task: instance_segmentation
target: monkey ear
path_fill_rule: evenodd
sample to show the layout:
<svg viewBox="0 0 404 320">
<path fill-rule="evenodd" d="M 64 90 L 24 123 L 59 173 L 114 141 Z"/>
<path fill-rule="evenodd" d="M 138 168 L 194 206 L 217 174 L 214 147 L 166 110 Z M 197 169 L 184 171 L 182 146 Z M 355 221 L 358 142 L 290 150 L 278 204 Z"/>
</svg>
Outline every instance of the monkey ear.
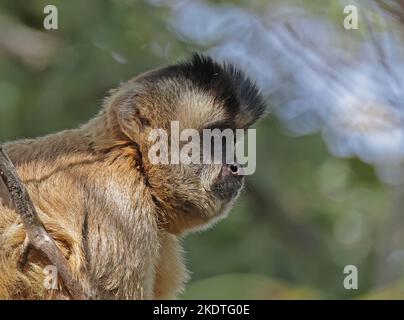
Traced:
<svg viewBox="0 0 404 320">
<path fill-rule="evenodd" d="M 122 132 L 130 139 L 134 141 L 143 128 L 141 123 L 137 117 L 137 111 L 135 105 L 124 104 L 119 107 L 116 112 L 118 123 Z"/>
<path fill-rule="evenodd" d="M 138 107 L 137 94 L 131 90 L 130 91 L 118 89 L 112 92 L 110 96 L 106 101 L 106 105 L 107 113 L 109 113 L 111 118 L 116 122 L 119 127 L 120 131 L 128 138 L 133 141 L 138 140 L 138 136 L 148 122 L 145 118 L 140 116 L 140 113 Z"/>
</svg>

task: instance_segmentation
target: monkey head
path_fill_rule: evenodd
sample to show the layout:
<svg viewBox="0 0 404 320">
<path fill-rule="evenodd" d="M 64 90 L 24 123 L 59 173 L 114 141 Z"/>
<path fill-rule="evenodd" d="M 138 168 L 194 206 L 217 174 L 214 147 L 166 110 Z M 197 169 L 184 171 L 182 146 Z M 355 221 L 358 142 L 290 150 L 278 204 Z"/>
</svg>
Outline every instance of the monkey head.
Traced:
<svg viewBox="0 0 404 320">
<path fill-rule="evenodd" d="M 235 161 L 231 163 L 206 163 L 202 161 L 195 163 L 174 162 L 171 155 L 175 148 L 173 144 L 176 136 L 173 132 L 174 128 L 173 123 L 177 125 L 178 134 L 190 129 L 202 133 L 204 129 L 214 129 L 227 130 L 246 129 L 258 120 L 265 112 L 264 101 L 254 83 L 245 76 L 243 72 L 231 64 L 214 62 L 210 57 L 195 54 L 190 61 L 158 69 L 141 75 L 127 82 L 111 92 L 110 96 L 106 99 L 103 112 L 107 114 L 108 125 L 114 128 L 116 135 L 115 139 L 125 146 L 131 145 L 136 151 L 132 153 L 136 167 L 139 171 L 156 206 L 161 227 L 173 233 L 179 234 L 185 231 L 207 226 L 225 215 L 234 200 L 238 195 L 243 183 L 242 167 Z M 167 138 L 169 148 L 159 148 L 158 157 L 168 159 L 168 163 L 155 163 L 150 158 L 150 150 L 156 146 L 156 140 Z M 198 145 L 204 155 L 212 153 L 212 145 L 202 142 L 202 138 L 193 145 Z M 156 138 L 155 131 L 168 133 Z M 193 159 L 205 159 L 200 155 L 192 154 Z M 176 146 L 180 148 L 189 141 L 182 141 Z M 220 139 L 219 147 L 226 147 Z"/>
</svg>

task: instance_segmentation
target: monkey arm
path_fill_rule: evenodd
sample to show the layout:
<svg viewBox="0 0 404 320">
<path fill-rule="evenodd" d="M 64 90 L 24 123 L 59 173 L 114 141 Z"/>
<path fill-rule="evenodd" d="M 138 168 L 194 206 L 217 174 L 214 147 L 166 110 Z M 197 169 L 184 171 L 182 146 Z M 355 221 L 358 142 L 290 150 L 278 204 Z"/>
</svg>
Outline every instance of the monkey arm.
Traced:
<svg viewBox="0 0 404 320">
<path fill-rule="evenodd" d="M 115 177 L 110 176 L 109 182 L 100 187 L 104 191 L 96 190 L 89 195 L 86 208 L 87 214 L 86 231 L 83 238 L 87 239 L 84 244 L 84 250 L 86 257 L 91 284 L 95 291 L 95 298 L 100 299 L 152 299 L 154 295 L 154 287 L 155 269 L 158 257 L 159 246 L 158 229 L 156 221 L 154 205 L 150 196 L 145 188 L 138 184 L 134 194 L 130 192 L 125 192 L 126 188 L 124 180 L 119 184 L 114 183 Z"/>
<path fill-rule="evenodd" d="M 159 254 L 156 268 L 156 272 L 154 296 L 155 299 L 175 299 L 179 294 L 183 292 L 185 283 L 188 279 L 188 273 L 183 261 L 183 250 L 181 246 L 180 240 L 177 236 L 161 230 L 159 233 L 159 242 L 160 240 Z"/>
</svg>

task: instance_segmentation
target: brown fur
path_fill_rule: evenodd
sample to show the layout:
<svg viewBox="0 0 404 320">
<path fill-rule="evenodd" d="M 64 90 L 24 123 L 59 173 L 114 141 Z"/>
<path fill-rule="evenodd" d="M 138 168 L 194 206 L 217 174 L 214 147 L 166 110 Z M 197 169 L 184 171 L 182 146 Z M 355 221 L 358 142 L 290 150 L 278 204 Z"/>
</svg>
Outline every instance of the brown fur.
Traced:
<svg viewBox="0 0 404 320">
<path fill-rule="evenodd" d="M 230 120 L 234 118 L 213 95 L 195 86 L 192 81 L 183 78 L 175 79 L 149 80 L 148 73 L 128 82 L 110 94 L 98 116 L 80 128 L 61 132 L 33 140 L 24 140 L 6 144 L 5 148 L 27 188 L 46 228 L 66 257 L 75 276 L 92 289 L 96 299 L 158 299 L 175 298 L 183 289 L 187 276 L 182 257 L 181 237 L 186 231 L 204 227 L 224 216 L 233 199 L 223 200 L 217 198 L 211 190 L 212 182 L 216 181 L 222 169 L 222 165 L 208 165 L 197 167 L 178 165 L 153 165 L 148 161 L 147 153 L 152 143 L 147 140 L 151 128 L 169 128 L 169 120 L 178 120 L 184 128 L 201 128 L 220 120 Z M 14 209 L 4 185 L 0 183 L 0 299 L 66 299 L 68 295 L 60 281 L 58 290 L 45 290 L 43 268 L 50 263 L 38 252 L 32 251 L 25 269 L 19 272 L 17 262 L 25 235 L 24 227 Z M 250 115 L 239 112 L 238 117 L 251 123 L 257 119 L 249 119 Z"/>
</svg>

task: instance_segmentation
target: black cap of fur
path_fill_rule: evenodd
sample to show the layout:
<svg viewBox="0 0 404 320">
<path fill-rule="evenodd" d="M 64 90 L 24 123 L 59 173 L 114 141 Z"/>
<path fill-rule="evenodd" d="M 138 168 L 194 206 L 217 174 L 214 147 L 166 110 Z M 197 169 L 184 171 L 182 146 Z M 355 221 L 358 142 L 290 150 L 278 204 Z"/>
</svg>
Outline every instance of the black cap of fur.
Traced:
<svg viewBox="0 0 404 320">
<path fill-rule="evenodd" d="M 240 112 L 246 115 L 251 121 L 246 125 L 251 125 L 263 115 L 266 109 L 263 97 L 254 82 L 250 79 L 237 67 L 230 63 L 220 63 L 215 61 L 209 56 L 198 54 L 194 54 L 190 60 L 170 66 L 162 70 L 155 76 L 172 78 L 183 77 L 188 79 L 196 86 L 206 92 L 211 92 L 216 99 L 226 107 L 227 112 L 233 116 Z"/>
</svg>

